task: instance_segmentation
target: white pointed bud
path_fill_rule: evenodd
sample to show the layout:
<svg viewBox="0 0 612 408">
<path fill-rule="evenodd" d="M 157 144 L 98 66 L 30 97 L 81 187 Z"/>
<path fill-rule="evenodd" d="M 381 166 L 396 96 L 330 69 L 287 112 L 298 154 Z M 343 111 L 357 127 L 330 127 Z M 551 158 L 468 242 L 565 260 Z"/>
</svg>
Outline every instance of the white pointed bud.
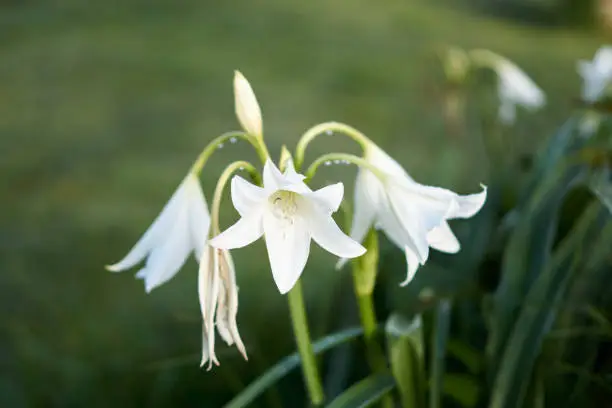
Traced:
<svg viewBox="0 0 612 408">
<path fill-rule="evenodd" d="M 243 129 L 249 134 L 255 136 L 262 136 L 263 132 L 262 117 L 260 108 L 252 88 L 248 81 L 239 71 L 235 71 L 234 82 L 235 108 L 237 117 Z"/>
</svg>

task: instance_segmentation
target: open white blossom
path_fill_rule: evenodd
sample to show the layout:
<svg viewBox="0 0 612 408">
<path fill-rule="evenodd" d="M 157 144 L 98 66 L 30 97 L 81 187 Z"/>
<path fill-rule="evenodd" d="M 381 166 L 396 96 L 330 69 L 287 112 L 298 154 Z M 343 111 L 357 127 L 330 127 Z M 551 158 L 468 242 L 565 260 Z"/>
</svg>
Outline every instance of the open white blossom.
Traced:
<svg viewBox="0 0 612 408">
<path fill-rule="evenodd" d="M 283 175 L 269 159 L 264 166 L 263 175 L 264 188 L 260 188 L 237 176 L 232 177 L 231 194 L 234 206 L 240 215 L 240 220 L 210 241 L 210 245 L 224 249 L 241 248 L 253 242 L 263 235 L 265 240 L 273 277 L 279 290 L 283 294 L 288 292 L 295 284 L 303 271 L 309 255 L 311 238 L 324 249 L 340 257 L 351 258 L 360 256 L 366 251 L 363 247 L 343 233 L 332 218 L 332 213 L 338 210 L 344 191 L 342 183 L 335 184 L 313 191 L 303 182 L 304 177 L 296 172 L 291 161 L 287 160 L 287 169 Z"/>
<path fill-rule="evenodd" d="M 356 179 L 355 190 L 355 205 L 350 236 L 361 243 L 372 225 L 382 230 L 393 243 L 405 251 L 408 267 L 407 279 L 401 285 L 408 284 L 414 276 L 419 266 L 424 264 L 428 258 L 430 247 L 443 252 L 454 253 L 459 252 L 460 244 L 448 225 L 447 220 L 457 218 L 470 218 L 479 211 L 486 199 L 486 187 L 481 193 L 463 196 L 442 188 L 423 185 L 414 181 L 400 165 L 376 145 L 370 144 L 366 149 L 364 158 L 385 175 L 381 179 L 365 168 L 360 168 Z"/>
<path fill-rule="evenodd" d="M 580 60 L 577 64 L 577 70 L 583 80 L 582 96 L 586 102 L 596 102 L 602 97 L 612 80 L 612 46 L 602 46 L 596 53 L 592 61 Z"/>
<path fill-rule="evenodd" d="M 245 360 L 248 359 L 244 345 L 239 334 L 236 320 L 238 309 L 238 288 L 236 282 L 234 263 L 228 250 L 214 248 L 207 245 L 200 262 L 198 282 L 198 288 L 200 304 L 203 320 L 203 337 L 201 366 L 209 362 L 208 370 L 214 364 L 219 365 L 215 352 L 215 327 L 224 341 L 230 346 L 235 344 Z"/>
<path fill-rule="evenodd" d="M 237 117 L 241 125 L 246 132 L 254 136 L 261 136 L 263 132 L 263 128 L 261 111 L 258 102 L 251 86 L 247 79 L 238 71 L 235 71 L 234 82 L 235 109 Z"/>
<path fill-rule="evenodd" d="M 545 95 L 532 79 L 523 72 L 520 68 L 510 61 L 504 58 L 498 58 L 495 65 L 499 80 L 498 91 L 500 100 L 499 117 L 502 122 L 510 124 L 515 122 L 516 114 L 516 104 L 530 110 L 535 110 L 540 108 L 545 105 L 546 101 Z"/>
<path fill-rule="evenodd" d="M 191 252 L 200 260 L 210 225 L 210 217 L 204 195 L 197 177 L 191 172 L 182 182 L 151 226 L 123 259 L 115 264 L 107 266 L 108 271 L 118 272 L 131 268 L 146 258 L 146 265 L 135 275 L 145 281 L 145 288 L 147 292 L 168 281 L 179 271 Z"/>
</svg>

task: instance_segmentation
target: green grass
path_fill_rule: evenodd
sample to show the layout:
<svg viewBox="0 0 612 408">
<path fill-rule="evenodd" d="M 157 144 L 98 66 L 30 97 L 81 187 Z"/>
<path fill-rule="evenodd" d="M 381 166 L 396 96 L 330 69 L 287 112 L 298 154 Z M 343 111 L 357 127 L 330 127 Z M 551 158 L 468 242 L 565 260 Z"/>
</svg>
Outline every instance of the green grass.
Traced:
<svg viewBox="0 0 612 408">
<path fill-rule="evenodd" d="M 112 275 L 102 266 L 123 256 L 160 210 L 201 149 L 212 137 L 235 127 L 231 82 L 234 69 L 240 69 L 253 84 L 263 109 L 266 137 L 275 156 L 283 143 L 292 147 L 306 127 L 325 120 L 342 120 L 362 130 L 387 149 L 422 182 L 473 192 L 485 177 L 486 164 L 476 134 L 453 139 L 444 134 L 435 92 L 433 51 L 442 44 L 490 48 L 514 60 L 528 71 L 547 93 L 550 104 L 538 116 L 522 115 L 516 136 L 522 149 L 530 150 L 571 112 L 570 99 L 580 91 L 574 60 L 591 57 L 601 41 L 596 36 L 577 31 L 526 26 L 481 15 L 467 8 L 431 0 L 376 2 L 357 0 L 291 2 L 278 0 L 211 2 L 167 1 L 93 2 L 65 1 L 56 6 L 34 1 L 0 6 L 0 198 L 0 286 L 2 361 L 7 362 L 0 381 L 0 406 L 22 406 L 46 400 L 60 406 L 97 406 L 146 404 L 152 406 L 218 404 L 233 393 L 223 371 L 240 370 L 247 379 L 293 348 L 283 299 L 275 290 L 261 244 L 234 253 L 241 293 L 240 325 L 253 362 L 243 363 L 235 352 L 220 346 L 223 367 L 209 374 L 198 370 L 200 327 L 193 260 L 172 282 L 148 295 L 130 273 Z M 305 271 L 305 289 L 321 334 L 329 298 L 343 273 L 332 270 L 331 257 L 317 250 Z M 209 198 L 222 164 L 249 152 L 247 146 L 236 144 L 222 149 L 203 173 L 204 190 Z M 320 139 L 306 157 L 351 145 L 341 138 Z M 316 182 L 340 178 L 350 183 L 350 169 L 325 170 Z M 223 218 L 229 223 L 235 212 L 228 207 Z"/>
</svg>

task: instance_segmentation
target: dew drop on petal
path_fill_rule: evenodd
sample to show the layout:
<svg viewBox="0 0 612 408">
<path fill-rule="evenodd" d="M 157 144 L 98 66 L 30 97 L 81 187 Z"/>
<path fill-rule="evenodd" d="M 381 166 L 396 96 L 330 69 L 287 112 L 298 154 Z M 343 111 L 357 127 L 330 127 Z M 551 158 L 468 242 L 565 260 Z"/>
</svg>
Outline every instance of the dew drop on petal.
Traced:
<svg viewBox="0 0 612 408">
<path fill-rule="evenodd" d="M 325 166 L 329 166 L 333 163 L 332 162 L 328 160 L 329 161 L 325 161 L 324 164 Z"/>
<path fill-rule="evenodd" d="M 217 149 L 222 149 L 224 145 L 222 144 L 224 143 L 220 143 L 217 145 Z"/>
<path fill-rule="evenodd" d="M 341 162 L 341 160 L 336 159 L 335 161 L 334 159 L 334 164 L 340 164 Z"/>
<path fill-rule="evenodd" d="M 333 131 L 329 129 L 325 131 L 326 135 L 327 135 L 331 136 L 333 133 Z"/>
<path fill-rule="evenodd" d="M 235 137 L 231 137 L 229 140 L 232 144 L 237 142 L 237 138 Z"/>
</svg>

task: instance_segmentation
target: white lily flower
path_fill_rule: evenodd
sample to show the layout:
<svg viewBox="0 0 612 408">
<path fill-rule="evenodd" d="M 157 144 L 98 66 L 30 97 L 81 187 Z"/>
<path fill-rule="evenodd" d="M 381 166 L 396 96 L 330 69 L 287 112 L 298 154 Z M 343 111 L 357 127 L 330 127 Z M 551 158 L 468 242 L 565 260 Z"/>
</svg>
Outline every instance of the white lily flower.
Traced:
<svg viewBox="0 0 612 408">
<path fill-rule="evenodd" d="M 535 110 L 541 108 L 546 102 L 546 98 L 543 92 L 530 77 L 525 74 L 521 69 L 509 60 L 499 57 L 495 66 L 499 79 L 498 91 L 500 100 L 499 117 L 502 122 L 509 124 L 514 123 L 516 116 L 516 104 L 530 110 Z"/>
<path fill-rule="evenodd" d="M 199 299 L 203 320 L 203 338 L 201 366 L 209 362 L 208 370 L 214 364 L 219 365 L 215 352 L 215 325 L 222 339 L 230 346 L 234 343 L 246 361 L 248 359 L 244 345 L 239 334 L 236 319 L 238 308 L 238 288 L 236 283 L 234 263 L 228 250 L 214 248 L 207 245 L 200 262 L 198 284 Z"/>
<path fill-rule="evenodd" d="M 146 258 L 146 265 L 135 276 L 144 280 L 146 293 L 171 279 L 182 267 L 190 253 L 194 252 L 196 259 L 200 260 L 210 225 L 210 217 L 204 195 L 197 177 L 191 172 L 182 182 L 151 226 L 123 259 L 117 263 L 107 266 L 108 271 L 118 272 L 131 268 Z"/>
<path fill-rule="evenodd" d="M 235 71 L 234 82 L 235 109 L 237 117 L 241 125 L 246 132 L 254 136 L 261 136 L 263 133 L 262 117 L 260 108 L 252 88 L 248 81 L 239 71 Z"/>
<path fill-rule="evenodd" d="M 232 177 L 231 194 L 234 206 L 240 215 L 240 220 L 210 241 L 210 245 L 224 249 L 241 248 L 253 242 L 263 235 L 265 240 L 273 277 L 281 294 L 287 293 L 296 283 L 304 269 L 309 254 L 311 238 L 324 249 L 340 257 L 351 258 L 360 256 L 366 251 L 363 247 L 343 233 L 332 218 L 332 213 L 338 210 L 344 191 L 342 183 L 333 184 L 313 192 L 303 181 L 305 176 L 296 173 L 291 160 L 287 161 L 287 169 L 283 175 L 269 159 L 264 166 L 263 175 L 264 188 L 260 188 L 237 176 Z"/>
<path fill-rule="evenodd" d="M 423 185 L 414 181 L 400 165 L 375 144 L 369 144 L 366 149 L 364 158 L 385 175 L 381 179 L 365 168 L 359 168 L 355 186 L 355 205 L 350 236 L 361 243 L 372 225 L 382 230 L 394 244 L 405 251 L 408 267 L 407 279 L 400 285 L 406 285 L 412 280 L 419 266 L 425 263 L 429 255 L 429 247 L 448 253 L 459 252 L 460 244 L 447 223 L 448 219 L 472 217 L 480 210 L 486 200 L 486 188 L 480 193 L 462 196 L 442 188 Z M 345 260 L 341 260 L 338 266 L 343 264 Z"/>
<path fill-rule="evenodd" d="M 579 60 L 577 64 L 577 70 L 583 80 L 582 96 L 585 101 L 590 102 L 596 102 L 602 97 L 612 80 L 612 46 L 602 46 L 596 53 L 592 61 Z"/>
</svg>

